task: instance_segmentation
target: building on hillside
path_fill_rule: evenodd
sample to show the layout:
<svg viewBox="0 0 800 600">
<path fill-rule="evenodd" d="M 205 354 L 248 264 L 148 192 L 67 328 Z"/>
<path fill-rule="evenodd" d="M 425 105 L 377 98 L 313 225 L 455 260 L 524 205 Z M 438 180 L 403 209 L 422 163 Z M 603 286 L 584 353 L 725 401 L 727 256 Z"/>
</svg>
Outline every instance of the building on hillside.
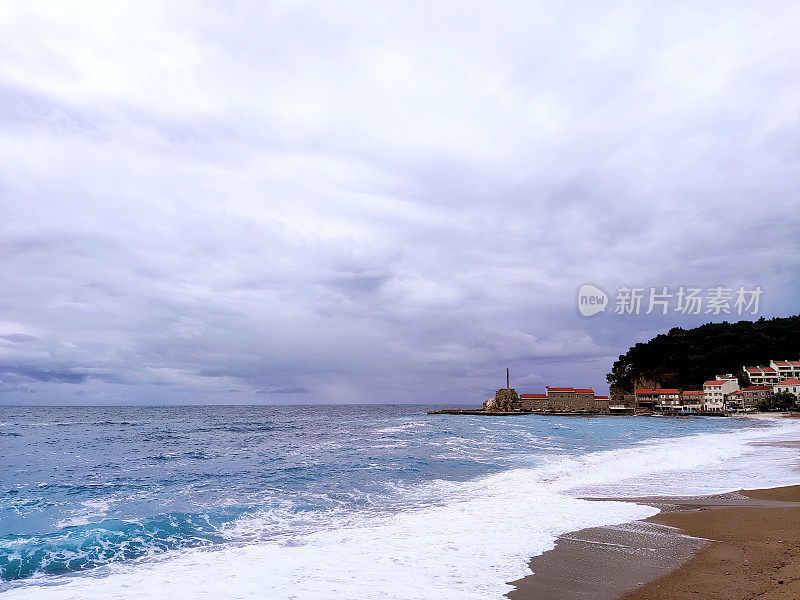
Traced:
<svg viewBox="0 0 800 600">
<path fill-rule="evenodd" d="M 793 395 L 796 401 L 800 401 L 800 379 L 795 378 L 791 378 L 782 381 L 772 386 L 773 394 L 776 394 L 782 392 L 787 392 Z"/>
<path fill-rule="evenodd" d="M 800 361 L 777 361 L 771 360 L 770 365 L 777 373 L 781 380 L 785 379 L 800 378 Z"/>
<path fill-rule="evenodd" d="M 681 394 L 681 412 L 689 413 L 700 412 L 703 408 L 703 391 L 695 390 L 684 390 Z"/>
<path fill-rule="evenodd" d="M 752 385 L 742 389 L 742 398 L 744 410 L 748 412 L 756 410 L 759 403 L 765 400 L 773 394 L 773 390 L 772 386 L 766 385 Z"/>
<path fill-rule="evenodd" d="M 756 385 L 770 385 L 781 382 L 782 380 L 792 378 L 800 378 L 800 360 L 786 360 L 782 361 L 770 360 L 769 366 L 744 366 L 743 370 L 749 377 L 751 384 Z"/>
<path fill-rule="evenodd" d="M 647 388 L 639 388 L 635 390 L 636 405 L 636 409 L 639 410 L 651 411 L 655 409 L 655 405 L 658 399 L 658 394 L 653 389 Z"/>
<path fill-rule="evenodd" d="M 655 409 L 661 411 L 678 411 L 680 404 L 680 399 L 681 395 L 679 389 L 663 388 L 653 390 L 657 397 Z"/>
<path fill-rule="evenodd" d="M 704 410 L 708 412 L 719 412 L 724 410 L 725 396 L 739 389 L 738 381 L 731 375 L 724 376 L 717 376 L 716 380 L 706 381 L 703 386 L 704 398 Z"/>
<path fill-rule="evenodd" d="M 748 376 L 751 384 L 756 385 L 770 385 L 779 381 L 779 378 L 774 368 L 768 367 L 745 367 L 743 369 Z"/>
</svg>

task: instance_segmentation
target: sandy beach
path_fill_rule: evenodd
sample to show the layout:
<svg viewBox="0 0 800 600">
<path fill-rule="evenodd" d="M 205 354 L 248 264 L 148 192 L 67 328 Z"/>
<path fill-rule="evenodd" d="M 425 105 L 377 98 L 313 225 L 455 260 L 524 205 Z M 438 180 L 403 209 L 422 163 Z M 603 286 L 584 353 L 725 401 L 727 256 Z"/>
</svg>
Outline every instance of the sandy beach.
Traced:
<svg viewBox="0 0 800 600">
<path fill-rule="evenodd" d="M 534 574 L 511 583 L 517 588 L 507 595 L 512 600 L 673 600 L 686 598 L 731 600 L 744 599 L 800 599 L 800 485 L 770 489 L 744 491 L 705 497 L 684 497 L 632 498 L 627 500 L 659 507 L 662 512 L 647 520 L 614 527 L 591 528 L 560 537 L 554 549 L 532 559 L 530 565 Z"/>
<path fill-rule="evenodd" d="M 753 506 L 722 506 L 710 509 L 682 512 L 660 513 L 649 521 L 678 528 L 690 535 L 711 540 L 687 562 L 665 576 L 650 582 L 623 596 L 624 600 L 650 600 L 688 598 L 731 600 L 759 598 L 764 600 L 800 598 L 800 486 L 747 491 L 741 493 L 755 502 Z M 799 503 L 792 506 L 757 506 L 758 501 Z"/>
</svg>

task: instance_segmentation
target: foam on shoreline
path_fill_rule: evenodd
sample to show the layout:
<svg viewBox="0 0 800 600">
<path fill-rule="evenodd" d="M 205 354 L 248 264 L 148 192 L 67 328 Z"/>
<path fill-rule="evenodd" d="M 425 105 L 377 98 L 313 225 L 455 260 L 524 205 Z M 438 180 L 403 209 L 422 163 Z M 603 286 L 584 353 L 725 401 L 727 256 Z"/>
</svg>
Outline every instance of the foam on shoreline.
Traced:
<svg viewBox="0 0 800 600">
<path fill-rule="evenodd" d="M 786 421 L 767 428 L 646 441 L 629 448 L 594 452 L 574 457 L 554 456 L 530 468 L 517 468 L 463 482 L 437 480 L 398 491 L 398 503 L 393 510 L 362 509 L 328 514 L 329 522 L 296 523 L 289 534 L 250 543 L 236 542 L 208 549 L 196 548 L 107 565 L 82 574 L 57 578 L 37 578 L 4 584 L 8 600 L 39 597 L 96 599 L 205 598 L 300 598 L 309 600 L 425 598 L 471 600 L 499 597 L 512 589 L 506 582 L 529 575 L 529 559 L 553 548 L 559 536 L 585 528 L 629 523 L 657 514 L 658 508 L 613 500 L 599 502 L 584 500 L 581 496 L 634 496 L 656 489 L 661 494 L 694 494 L 798 483 L 800 474 L 786 469 L 786 457 L 797 454 L 793 448 L 776 446 L 767 453 L 753 443 L 800 438 L 800 422 Z M 267 519 L 294 518 L 288 515 L 262 514 L 236 522 L 238 540 L 249 530 L 257 531 Z"/>
</svg>

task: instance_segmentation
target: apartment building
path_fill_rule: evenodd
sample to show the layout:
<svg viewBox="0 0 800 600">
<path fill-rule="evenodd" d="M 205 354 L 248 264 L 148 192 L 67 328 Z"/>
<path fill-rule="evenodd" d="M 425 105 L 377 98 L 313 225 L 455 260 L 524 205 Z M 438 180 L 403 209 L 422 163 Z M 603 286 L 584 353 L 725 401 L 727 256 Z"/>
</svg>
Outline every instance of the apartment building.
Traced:
<svg viewBox="0 0 800 600">
<path fill-rule="evenodd" d="M 704 400 L 703 391 L 697 390 L 684 390 L 681 394 L 681 412 L 687 412 L 689 413 L 702 411 Z"/>
<path fill-rule="evenodd" d="M 681 395 L 678 389 L 663 388 L 654 390 L 657 399 L 655 405 L 655 410 L 666 411 L 677 411 L 680 405 L 680 401 Z"/>
<path fill-rule="evenodd" d="M 756 385 L 772 385 L 785 379 L 794 378 L 800 378 L 800 360 L 771 360 L 768 366 L 743 366 L 743 370 L 749 377 L 751 384 Z"/>
<path fill-rule="evenodd" d="M 726 396 L 738 390 L 740 387 L 736 378 L 729 374 L 727 375 L 718 376 L 715 380 L 706 381 L 703 386 L 704 406 L 704 410 L 710 412 L 719 412 L 724 410 Z"/>
<path fill-rule="evenodd" d="M 726 412 L 744 412 L 743 394 L 742 390 L 738 390 L 726 395 L 724 401 L 724 408 Z"/>
</svg>

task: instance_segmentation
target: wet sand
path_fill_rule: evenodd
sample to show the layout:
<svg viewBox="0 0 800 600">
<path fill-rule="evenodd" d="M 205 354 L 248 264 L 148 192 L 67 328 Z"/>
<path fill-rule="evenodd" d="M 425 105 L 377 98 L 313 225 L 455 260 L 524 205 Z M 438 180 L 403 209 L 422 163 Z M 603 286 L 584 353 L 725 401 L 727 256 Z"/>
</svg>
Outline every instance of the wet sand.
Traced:
<svg viewBox="0 0 800 600">
<path fill-rule="evenodd" d="M 663 511 L 649 519 L 615 527 L 591 528 L 560 537 L 554 549 L 532 559 L 530 565 L 534 574 L 511 583 L 517 588 L 507 595 L 512 600 L 673 600 L 686 598 L 732 600 L 757 598 L 764 600 L 800 598 L 800 485 L 702 497 L 620 498 L 657 507 Z"/>
<path fill-rule="evenodd" d="M 800 485 L 791 487 L 749 491 L 743 493 L 755 501 L 779 501 L 797 503 L 790 507 L 753 506 L 721 507 L 703 511 L 664 513 L 655 516 L 649 521 L 677 527 L 691 535 L 712 540 L 687 562 L 665 576 L 650 582 L 623 596 L 624 600 L 653 600 L 686 598 L 732 600 L 758 598 L 762 600 L 797 600 L 800 596 Z"/>
</svg>

